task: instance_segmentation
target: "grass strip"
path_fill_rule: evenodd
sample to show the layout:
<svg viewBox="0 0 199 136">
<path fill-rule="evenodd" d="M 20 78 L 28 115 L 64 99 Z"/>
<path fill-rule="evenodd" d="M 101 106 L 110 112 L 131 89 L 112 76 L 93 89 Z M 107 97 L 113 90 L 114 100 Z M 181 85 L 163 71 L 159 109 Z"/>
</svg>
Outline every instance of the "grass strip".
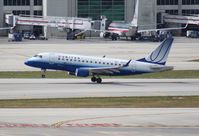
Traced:
<svg viewBox="0 0 199 136">
<path fill-rule="evenodd" d="M 160 78 L 158 79 L 165 78 L 199 78 L 199 70 L 173 70 L 175 71 L 170 71 L 155 73 L 145 74 L 139 75 L 121 76 L 115 76 L 111 77 L 107 76 L 101 78 Z M 41 78 L 41 72 L 39 71 L 18 71 L 14 72 L 0 72 L 0 78 Z M 46 74 L 46 78 L 77 78 L 77 77 L 69 75 L 66 72 L 62 71 L 47 71 Z"/>
<path fill-rule="evenodd" d="M 151 97 L 101 97 L 81 98 L 67 98 L 47 99 L 28 99 L 8 100 L 0 100 L 0 108 L 158 108 L 162 107 L 169 108 L 190 108 L 199 107 L 199 96 L 153 96 Z"/>
</svg>

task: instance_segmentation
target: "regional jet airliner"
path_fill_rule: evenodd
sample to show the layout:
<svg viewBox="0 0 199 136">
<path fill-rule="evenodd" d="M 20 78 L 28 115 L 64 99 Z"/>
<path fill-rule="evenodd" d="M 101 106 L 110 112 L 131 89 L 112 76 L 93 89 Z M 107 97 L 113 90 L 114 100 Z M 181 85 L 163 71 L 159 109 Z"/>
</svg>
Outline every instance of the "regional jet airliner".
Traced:
<svg viewBox="0 0 199 136">
<path fill-rule="evenodd" d="M 101 75 L 108 76 L 120 76 L 131 75 L 147 73 L 159 72 L 164 71 L 171 70 L 174 68 L 171 66 L 167 66 L 165 65 L 167 60 L 170 49 L 173 42 L 173 38 L 169 37 L 162 42 L 150 55 L 144 58 L 136 60 L 131 60 L 115 59 L 103 57 L 84 56 L 80 55 L 76 55 L 60 53 L 48 52 L 44 53 L 40 53 L 30 58 L 26 61 L 25 62 L 26 65 L 33 67 L 40 68 L 42 71 L 42 75 L 43 79 L 45 76 L 45 72 L 47 69 L 56 70 L 66 71 L 69 73 L 68 74 L 80 77 L 85 77 L 92 76 L 90 81 L 100 83 L 103 81 L 100 77 Z"/>
</svg>

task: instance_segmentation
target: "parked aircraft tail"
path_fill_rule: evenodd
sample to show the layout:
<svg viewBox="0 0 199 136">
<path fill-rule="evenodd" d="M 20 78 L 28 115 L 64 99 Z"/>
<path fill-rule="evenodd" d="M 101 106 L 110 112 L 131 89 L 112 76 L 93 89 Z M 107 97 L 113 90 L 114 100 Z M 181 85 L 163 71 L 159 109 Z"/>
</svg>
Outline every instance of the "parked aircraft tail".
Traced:
<svg viewBox="0 0 199 136">
<path fill-rule="evenodd" d="M 168 55 L 170 51 L 170 49 L 172 45 L 174 39 L 171 37 L 167 38 L 160 44 L 161 45 L 157 47 L 149 56 L 138 60 L 138 61 L 152 63 L 156 64 L 165 65 L 166 61 L 167 61 Z"/>
<path fill-rule="evenodd" d="M 136 3 L 135 11 L 134 14 L 132 22 L 131 20 L 131 25 L 137 27 L 138 27 L 138 14 L 139 4 L 139 0 L 137 0 Z"/>
</svg>

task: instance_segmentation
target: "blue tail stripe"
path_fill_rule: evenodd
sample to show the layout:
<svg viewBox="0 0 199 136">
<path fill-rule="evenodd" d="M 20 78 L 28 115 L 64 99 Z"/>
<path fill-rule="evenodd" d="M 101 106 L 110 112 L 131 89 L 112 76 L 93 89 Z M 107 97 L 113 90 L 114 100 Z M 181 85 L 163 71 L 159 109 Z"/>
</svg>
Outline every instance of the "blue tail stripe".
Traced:
<svg viewBox="0 0 199 136">
<path fill-rule="evenodd" d="M 157 47 L 148 57 L 137 60 L 138 61 L 150 63 L 156 64 L 165 65 L 170 49 L 173 42 L 173 38 L 171 37 L 170 37 L 166 39 L 160 44 L 161 45 Z"/>
<path fill-rule="evenodd" d="M 169 50 L 171 46 L 170 42 L 174 41 L 172 40 L 168 40 L 170 41 L 166 41 L 164 42 L 168 42 L 169 46 L 167 46 L 167 48 L 162 58 L 158 61 L 156 61 L 157 63 L 162 61 L 165 57 L 168 52 L 168 50 Z M 160 51 L 160 53 L 162 49 L 164 44 L 163 43 Z M 157 57 L 158 57 L 158 56 L 157 55 Z"/>
</svg>

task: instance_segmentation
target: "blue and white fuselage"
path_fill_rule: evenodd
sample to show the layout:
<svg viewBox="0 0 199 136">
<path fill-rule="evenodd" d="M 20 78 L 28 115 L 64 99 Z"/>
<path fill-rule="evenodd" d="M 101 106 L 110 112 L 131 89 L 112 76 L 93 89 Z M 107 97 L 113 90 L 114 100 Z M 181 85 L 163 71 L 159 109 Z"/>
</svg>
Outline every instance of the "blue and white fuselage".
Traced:
<svg viewBox="0 0 199 136">
<path fill-rule="evenodd" d="M 101 75 L 116 76 L 132 75 L 136 74 L 149 73 L 163 71 L 170 70 L 173 68 L 165 65 L 173 40 L 173 38 L 167 38 L 166 40 L 162 42 L 162 44 L 158 47 L 147 57 L 137 60 L 131 60 L 115 59 L 103 57 L 84 56 L 80 55 L 76 55 L 60 53 L 52 53 L 54 52 L 46 53 L 40 53 L 34 56 L 26 61 L 25 64 L 29 66 L 39 68 L 45 71 L 46 70 L 48 69 L 57 70 L 67 71 L 70 75 L 73 75 L 81 77 L 93 76 L 92 79 L 93 82 L 98 81 L 96 82 L 101 83 L 102 79 L 98 77 Z M 97 76 L 98 78 L 95 77 Z"/>
</svg>

